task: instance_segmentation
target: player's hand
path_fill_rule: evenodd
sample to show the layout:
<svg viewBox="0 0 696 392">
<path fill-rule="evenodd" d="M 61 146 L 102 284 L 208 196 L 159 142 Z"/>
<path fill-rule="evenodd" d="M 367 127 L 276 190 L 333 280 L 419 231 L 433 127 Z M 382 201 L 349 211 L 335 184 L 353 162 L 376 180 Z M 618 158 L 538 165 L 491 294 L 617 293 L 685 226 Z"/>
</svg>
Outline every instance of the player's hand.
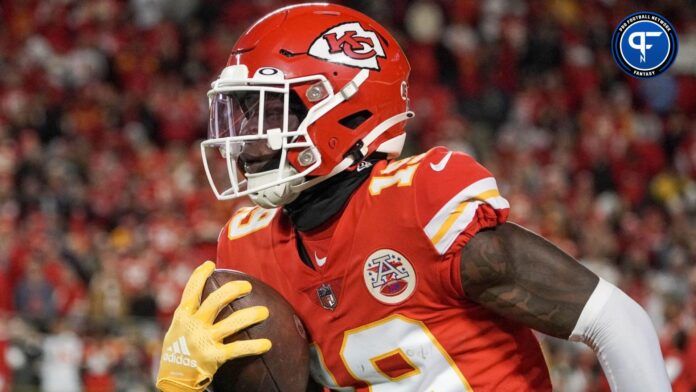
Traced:
<svg viewBox="0 0 696 392">
<path fill-rule="evenodd" d="M 220 309 L 232 301 L 249 293 L 252 288 L 248 281 L 235 281 L 229 282 L 213 292 L 201 303 L 201 295 L 206 281 L 215 269 L 214 262 L 207 261 L 193 272 L 183 292 L 181 301 L 174 314 L 173 321 L 164 339 L 156 387 L 162 391 L 203 391 L 210 383 L 219 366 L 231 359 L 265 353 L 272 347 L 269 339 L 241 340 L 224 345 L 223 339 L 228 336 L 268 318 L 268 309 L 263 306 L 255 306 L 238 310 L 219 322 L 213 323 Z"/>
</svg>

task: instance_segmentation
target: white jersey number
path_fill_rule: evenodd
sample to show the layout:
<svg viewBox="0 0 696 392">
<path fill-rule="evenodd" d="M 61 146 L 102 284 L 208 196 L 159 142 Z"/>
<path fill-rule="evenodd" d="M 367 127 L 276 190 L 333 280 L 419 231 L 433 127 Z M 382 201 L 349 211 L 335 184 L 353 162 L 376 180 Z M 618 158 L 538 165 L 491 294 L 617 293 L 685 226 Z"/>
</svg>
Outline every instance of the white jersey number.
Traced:
<svg viewBox="0 0 696 392">
<path fill-rule="evenodd" d="M 370 324 L 346 331 L 340 353 L 342 360 L 353 377 L 368 384 L 372 392 L 403 391 L 473 391 L 454 362 L 425 325 L 421 322 L 396 314 Z M 397 362 L 397 370 L 385 368 Z"/>
<path fill-rule="evenodd" d="M 231 219 L 228 226 L 228 238 L 232 240 L 243 237 L 254 232 L 262 229 L 270 224 L 278 209 L 264 209 L 260 207 L 243 207 L 236 212 Z"/>
<path fill-rule="evenodd" d="M 392 162 L 380 171 L 379 175 L 373 177 L 370 182 L 369 187 L 370 194 L 374 196 L 379 195 L 385 189 L 394 186 L 400 187 L 411 186 L 418 165 L 425 155 L 425 153 L 416 156 Z"/>
</svg>

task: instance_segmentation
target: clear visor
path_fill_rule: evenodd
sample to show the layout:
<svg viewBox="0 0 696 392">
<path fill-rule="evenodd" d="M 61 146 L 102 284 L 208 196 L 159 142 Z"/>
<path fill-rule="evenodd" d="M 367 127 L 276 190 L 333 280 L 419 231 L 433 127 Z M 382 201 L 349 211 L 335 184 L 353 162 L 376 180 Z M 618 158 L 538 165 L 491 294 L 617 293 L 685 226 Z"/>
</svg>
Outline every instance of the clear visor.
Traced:
<svg viewBox="0 0 696 392">
<path fill-rule="evenodd" d="M 289 86 L 286 84 L 281 87 L 259 86 L 237 86 L 220 91 L 210 91 L 209 96 L 209 114 L 208 139 L 201 144 L 204 163 L 209 179 L 218 198 L 231 198 L 258 190 L 248 188 L 247 174 L 271 171 L 287 166 L 287 152 L 292 148 L 303 149 L 313 146 L 305 130 L 297 131 L 305 117 L 306 111 L 302 105 L 302 112 L 293 109 L 296 104 L 291 98 Z M 278 184 L 285 179 L 283 170 L 278 170 Z"/>
<path fill-rule="evenodd" d="M 296 131 L 299 121 L 291 117 L 293 129 L 288 129 L 288 94 L 283 92 L 262 91 L 236 91 L 213 94 L 210 98 L 210 113 L 208 133 L 209 146 L 219 148 L 223 158 L 229 154 L 233 160 L 237 160 L 248 144 L 259 143 L 264 140 L 266 149 L 259 145 L 254 148 L 256 154 L 260 149 L 276 151 L 279 155 L 283 142 L 283 136 L 287 136 L 288 132 Z M 228 138 L 234 138 L 232 143 L 228 143 Z M 271 151 L 264 151 L 264 155 L 268 155 Z"/>
<path fill-rule="evenodd" d="M 251 91 L 231 91 L 233 92 L 212 94 L 210 98 L 210 114 L 208 132 L 208 139 L 216 139 L 243 136 L 251 136 L 249 140 L 256 140 L 264 134 L 266 129 L 275 128 L 286 129 L 286 118 L 288 106 L 286 101 L 288 94 L 281 92 Z"/>
</svg>

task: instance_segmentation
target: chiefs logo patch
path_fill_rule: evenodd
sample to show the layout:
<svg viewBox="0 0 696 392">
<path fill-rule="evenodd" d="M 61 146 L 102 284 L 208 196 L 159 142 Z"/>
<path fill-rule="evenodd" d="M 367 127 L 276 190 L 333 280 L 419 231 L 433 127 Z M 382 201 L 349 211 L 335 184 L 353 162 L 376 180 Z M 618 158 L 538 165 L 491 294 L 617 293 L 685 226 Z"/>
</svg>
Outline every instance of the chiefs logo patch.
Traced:
<svg viewBox="0 0 696 392">
<path fill-rule="evenodd" d="M 382 249 L 375 252 L 368 257 L 364 266 L 364 278 L 368 291 L 378 300 L 383 303 L 391 305 L 403 302 L 411 296 L 415 289 L 416 283 L 416 274 L 411 264 L 402 254 L 390 249 Z"/>
<path fill-rule="evenodd" d="M 386 58 L 383 48 L 376 33 L 373 31 L 363 29 L 361 25 L 357 22 L 350 22 L 336 26 L 325 32 L 314 40 L 308 51 L 309 55 L 331 62 L 343 64 L 348 66 L 378 70 L 380 69 L 378 58 Z"/>
</svg>

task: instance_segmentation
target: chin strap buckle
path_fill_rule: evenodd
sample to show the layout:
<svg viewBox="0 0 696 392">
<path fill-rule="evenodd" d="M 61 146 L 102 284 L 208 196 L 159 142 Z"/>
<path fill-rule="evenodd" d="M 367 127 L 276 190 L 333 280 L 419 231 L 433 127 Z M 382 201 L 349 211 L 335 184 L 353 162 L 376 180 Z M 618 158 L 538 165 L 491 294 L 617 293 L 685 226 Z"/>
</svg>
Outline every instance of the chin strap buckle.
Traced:
<svg viewBox="0 0 696 392">
<path fill-rule="evenodd" d="M 365 157 L 365 152 L 363 151 L 364 143 L 361 139 L 359 141 L 355 143 L 351 149 L 344 155 L 344 158 L 351 157 L 352 157 L 354 161 L 353 163 L 357 163 L 362 161 Z"/>
</svg>

